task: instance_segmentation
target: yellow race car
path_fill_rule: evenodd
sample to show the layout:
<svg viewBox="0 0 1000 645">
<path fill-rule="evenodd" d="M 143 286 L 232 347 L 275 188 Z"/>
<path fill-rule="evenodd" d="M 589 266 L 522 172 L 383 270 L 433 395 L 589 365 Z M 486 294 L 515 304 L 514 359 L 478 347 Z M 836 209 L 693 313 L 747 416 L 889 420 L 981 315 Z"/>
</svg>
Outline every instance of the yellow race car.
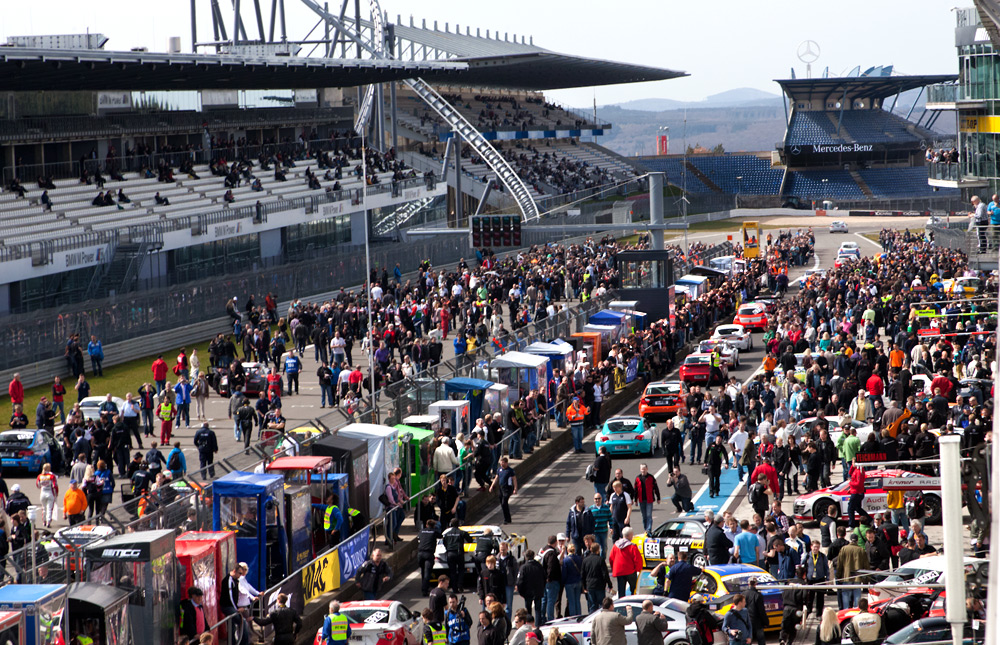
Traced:
<svg viewBox="0 0 1000 645">
<path fill-rule="evenodd" d="M 681 517 L 668 520 L 648 533 L 633 537 L 633 543 L 637 545 L 644 558 L 644 566 L 649 569 L 666 560 L 671 555 L 676 555 L 677 549 L 686 547 L 691 555 L 689 562 L 699 568 L 703 568 L 709 564 L 703 552 L 704 544 L 705 527 L 702 520 L 696 517 Z"/>
<path fill-rule="evenodd" d="M 722 616 L 732 608 L 732 597 L 738 593 L 745 593 L 749 588 L 750 580 L 755 579 L 764 600 L 768 621 L 765 631 L 779 630 L 782 622 L 783 604 L 781 588 L 777 587 L 777 581 L 771 574 L 756 566 L 744 564 L 730 564 L 705 567 L 692 586 L 692 596 L 699 593 L 707 599 L 708 608 Z"/>
</svg>

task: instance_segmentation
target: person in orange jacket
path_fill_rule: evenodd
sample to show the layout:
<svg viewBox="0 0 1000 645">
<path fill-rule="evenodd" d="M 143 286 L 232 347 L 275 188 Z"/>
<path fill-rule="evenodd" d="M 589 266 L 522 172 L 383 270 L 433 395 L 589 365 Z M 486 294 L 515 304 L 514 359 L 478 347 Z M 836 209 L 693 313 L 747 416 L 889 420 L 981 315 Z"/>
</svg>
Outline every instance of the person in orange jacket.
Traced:
<svg viewBox="0 0 1000 645">
<path fill-rule="evenodd" d="M 78 524 L 84 521 L 86 511 L 88 507 L 88 500 L 86 494 L 79 487 L 77 480 L 72 479 L 64 496 L 64 519 L 68 518 L 71 526 Z"/>
<path fill-rule="evenodd" d="M 583 446 L 584 422 L 587 416 L 590 412 L 589 408 L 583 404 L 579 397 L 574 397 L 571 403 L 566 410 L 566 416 L 570 426 L 575 453 L 584 453 Z"/>
</svg>

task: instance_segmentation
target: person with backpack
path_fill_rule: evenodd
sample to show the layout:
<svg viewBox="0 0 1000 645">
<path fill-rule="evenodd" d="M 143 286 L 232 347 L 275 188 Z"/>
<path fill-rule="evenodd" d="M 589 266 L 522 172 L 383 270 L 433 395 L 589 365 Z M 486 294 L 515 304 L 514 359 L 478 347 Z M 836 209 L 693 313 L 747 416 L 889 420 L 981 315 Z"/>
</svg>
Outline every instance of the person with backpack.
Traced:
<svg viewBox="0 0 1000 645">
<path fill-rule="evenodd" d="M 703 595 L 699 593 L 690 597 L 688 607 L 685 612 L 687 621 L 685 629 L 686 639 L 690 645 L 712 645 L 714 638 L 714 633 L 721 625 L 721 621 L 709 608 Z"/>
<path fill-rule="evenodd" d="M 709 477 L 709 485 L 710 499 L 720 495 L 721 491 L 721 470 L 724 468 L 728 469 L 728 454 L 725 448 L 722 435 L 716 434 L 714 442 L 709 445 L 705 453 L 705 464 Z"/>
<path fill-rule="evenodd" d="M 176 481 L 185 475 L 187 471 L 186 459 L 181 448 L 181 441 L 176 441 L 172 449 L 168 454 L 166 464 L 167 468 L 171 473 L 172 479 Z"/>
<path fill-rule="evenodd" d="M 751 485 L 749 493 L 749 501 L 753 510 L 763 518 L 767 515 L 767 510 L 769 506 L 768 491 L 769 493 L 768 476 L 764 473 L 758 473 L 755 482 Z"/>
<path fill-rule="evenodd" d="M 545 590 L 545 571 L 541 563 L 535 559 L 535 552 L 529 549 L 525 553 L 525 560 L 518 573 L 516 583 L 517 590 L 524 600 L 526 608 L 532 609 L 532 613 L 540 627 L 544 622 L 544 616 L 542 602 Z"/>
<path fill-rule="evenodd" d="M 249 449 L 253 427 L 257 417 L 255 410 L 250 405 L 250 399 L 243 398 L 242 403 L 236 412 L 235 417 L 236 427 L 238 428 L 243 440 L 245 449 Z"/>
<path fill-rule="evenodd" d="M 196 433 L 193 441 L 198 450 L 199 456 L 199 469 L 204 470 L 208 467 L 208 475 L 210 479 L 215 479 L 214 456 L 219 450 L 217 438 L 214 432 L 209 426 L 208 422 L 204 422 L 201 427 Z"/>
</svg>

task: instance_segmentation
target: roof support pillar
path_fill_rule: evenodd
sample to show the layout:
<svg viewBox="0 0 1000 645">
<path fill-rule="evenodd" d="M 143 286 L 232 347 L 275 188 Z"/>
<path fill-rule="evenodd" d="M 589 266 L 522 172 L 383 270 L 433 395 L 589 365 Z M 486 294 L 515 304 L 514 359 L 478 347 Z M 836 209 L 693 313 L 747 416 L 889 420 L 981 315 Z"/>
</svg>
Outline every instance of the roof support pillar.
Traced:
<svg viewBox="0 0 1000 645">
<path fill-rule="evenodd" d="M 664 189 L 664 173 L 660 172 L 649 173 L 649 182 L 651 250 L 664 250 L 664 235 L 662 227 L 664 220 L 663 189 Z"/>
</svg>

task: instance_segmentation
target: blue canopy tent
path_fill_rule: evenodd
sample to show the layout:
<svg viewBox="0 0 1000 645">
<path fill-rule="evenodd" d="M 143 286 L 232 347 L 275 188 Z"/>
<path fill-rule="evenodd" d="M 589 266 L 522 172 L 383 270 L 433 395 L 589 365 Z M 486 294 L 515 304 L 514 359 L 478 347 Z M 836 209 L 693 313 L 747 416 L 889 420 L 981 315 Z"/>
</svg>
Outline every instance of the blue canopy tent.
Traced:
<svg viewBox="0 0 1000 645">
<path fill-rule="evenodd" d="M 470 401 L 470 419 L 478 419 L 482 414 L 483 402 L 486 390 L 495 383 L 491 381 L 464 377 L 455 377 L 445 383 L 445 392 L 451 400 L 464 399 Z"/>
<path fill-rule="evenodd" d="M 237 560 L 248 564 L 248 579 L 256 589 L 267 589 L 286 577 L 287 550 L 284 514 L 284 476 L 280 474 L 262 474 L 234 471 L 213 482 L 213 531 L 227 530 L 236 533 Z"/>
<path fill-rule="evenodd" d="M 552 385 L 554 369 L 571 369 L 573 350 L 571 345 L 564 343 L 549 343 L 537 341 L 527 346 L 524 350 L 525 353 L 534 354 L 548 358 L 546 382 L 549 386 L 546 391 L 550 414 L 555 411 L 555 389 L 559 384 Z"/>
</svg>

